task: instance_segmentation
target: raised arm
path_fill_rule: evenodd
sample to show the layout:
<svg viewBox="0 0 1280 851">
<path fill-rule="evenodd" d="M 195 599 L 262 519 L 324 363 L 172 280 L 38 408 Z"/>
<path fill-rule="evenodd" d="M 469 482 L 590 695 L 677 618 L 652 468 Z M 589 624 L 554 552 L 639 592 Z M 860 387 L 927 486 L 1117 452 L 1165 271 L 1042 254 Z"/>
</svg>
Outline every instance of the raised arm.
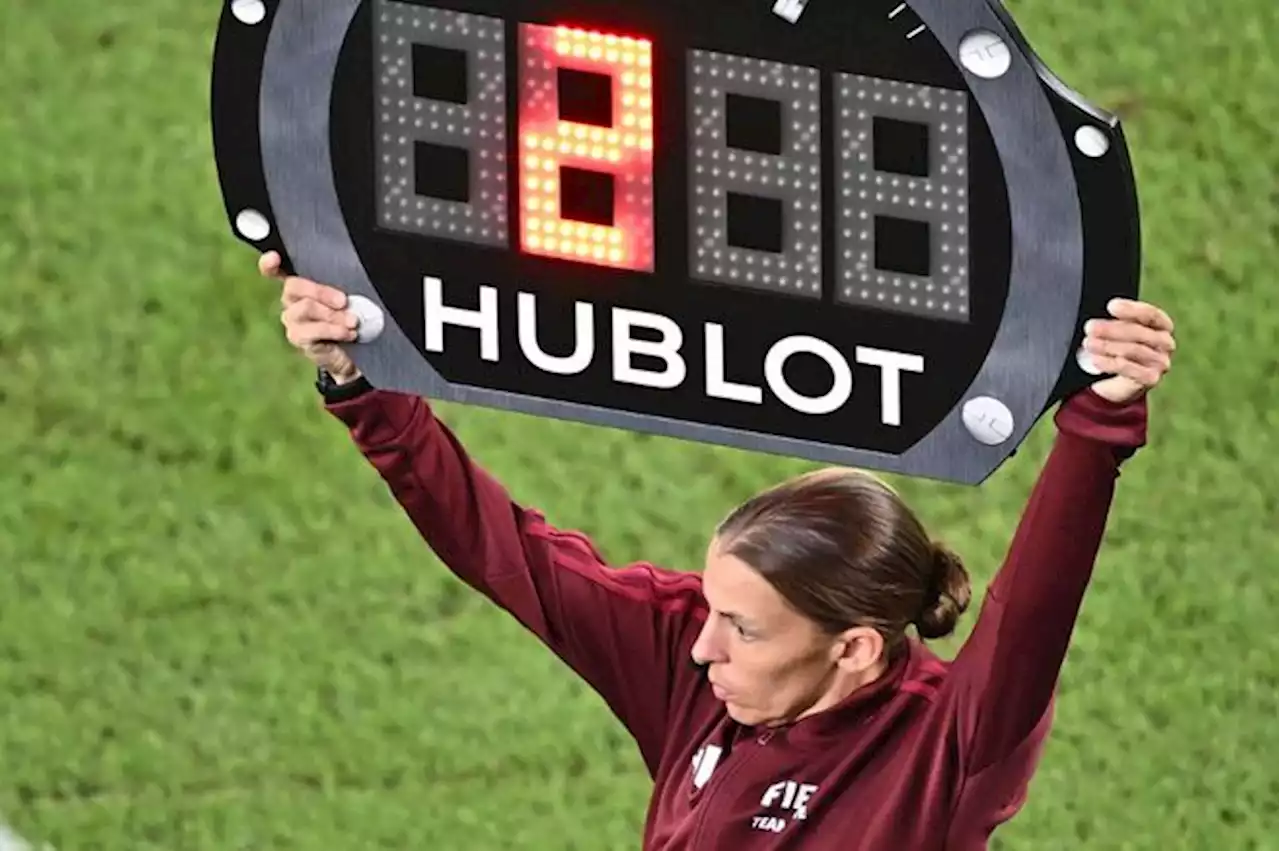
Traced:
<svg viewBox="0 0 1280 851">
<path fill-rule="evenodd" d="M 1059 433 L 1027 504 L 1005 560 L 988 589 L 974 630 L 954 661 L 950 678 L 957 692 L 959 723 L 969 751 L 966 760 L 970 773 L 977 773 L 1015 751 L 1045 717 L 1099 550 L 1122 462 L 1146 441 L 1146 399 L 1117 406 L 1086 390 L 1063 403 L 1054 418 Z"/>
<path fill-rule="evenodd" d="M 327 409 L 347 426 L 358 448 L 375 467 L 426 542 L 453 574 L 515 617 L 596 690 L 633 735 L 651 772 L 657 769 L 673 675 L 686 666 L 676 653 L 684 630 L 697 628 L 689 614 L 700 602 L 699 577 L 638 564 L 610 569 L 583 534 L 551 527 L 540 512 L 515 503 L 504 487 L 472 460 L 451 430 L 435 417 L 429 403 L 418 397 L 358 385 L 340 390 L 352 398 L 328 402 Z"/>
<path fill-rule="evenodd" d="M 325 389 L 326 409 L 346 425 L 358 447 L 380 474 L 424 539 L 450 570 L 529 629 L 600 694 L 632 734 L 651 773 L 659 762 L 672 679 L 691 669 L 678 650 L 686 630 L 696 631 L 695 614 L 701 599 L 700 577 L 639 564 L 610 570 L 585 535 L 552 527 L 539 512 L 516 503 L 501 485 L 470 458 L 454 434 L 435 417 L 429 404 L 420 397 L 371 388 L 339 343 L 355 341 L 358 318 L 348 310 L 346 294 L 337 288 L 284 272 L 279 253 L 271 251 L 259 257 L 259 273 L 281 284 L 281 319 L 288 341 L 333 380 Z"/>
<path fill-rule="evenodd" d="M 989 587 L 973 631 L 953 663 L 946 690 L 955 714 L 961 759 L 968 779 L 961 807 L 989 818 L 1002 807 L 1012 806 L 1022 793 L 1048 727 L 1053 694 L 1101 543 L 1122 463 L 1147 442 L 1147 391 L 1158 383 L 1167 369 L 1173 348 L 1171 320 L 1155 307 L 1135 302 L 1118 302 L 1111 310 L 1116 319 L 1090 323 L 1087 347 L 1101 369 L 1118 374 L 1068 398 L 1053 415 L 1058 435 L 1025 509 L 1004 562 Z"/>
</svg>

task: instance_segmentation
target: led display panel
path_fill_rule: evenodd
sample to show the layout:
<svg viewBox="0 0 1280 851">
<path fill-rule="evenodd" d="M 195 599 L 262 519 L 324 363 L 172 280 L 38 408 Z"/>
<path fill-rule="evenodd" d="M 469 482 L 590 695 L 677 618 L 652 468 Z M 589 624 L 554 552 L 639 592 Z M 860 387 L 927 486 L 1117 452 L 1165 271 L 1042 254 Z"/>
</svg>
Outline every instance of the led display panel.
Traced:
<svg viewBox="0 0 1280 851">
<path fill-rule="evenodd" d="M 592 0 L 230 0 L 220 22 L 210 83 L 214 149 L 228 218 L 237 237 L 260 250 L 280 250 L 291 269 L 363 297 L 384 319 L 381 333 L 349 350 L 374 385 L 457 401 L 955 482 L 979 484 L 1007 458 L 1049 406 L 1097 377 L 1077 355 L 1084 321 L 1114 296 L 1136 297 L 1140 262 L 1137 193 L 1119 121 L 1069 89 L 1036 59 L 1008 13 L 989 0 L 777 0 L 654 0 L 628 4 Z"/>
</svg>

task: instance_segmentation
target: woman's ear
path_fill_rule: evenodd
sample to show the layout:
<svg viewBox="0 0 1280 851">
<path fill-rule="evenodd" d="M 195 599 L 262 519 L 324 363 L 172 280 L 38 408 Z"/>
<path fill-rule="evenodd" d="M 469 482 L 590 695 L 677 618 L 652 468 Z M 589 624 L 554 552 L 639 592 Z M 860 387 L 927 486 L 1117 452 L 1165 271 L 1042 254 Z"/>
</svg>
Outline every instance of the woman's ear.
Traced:
<svg viewBox="0 0 1280 851">
<path fill-rule="evenodd" d="M 885 642 L 880 633 L 872 627 L 853 627 L 841 633 L 833 648 L 833 661 L 841 668 L 849 673 L 862 674 L 872 670 L 879 664 L 884 652 Z"/>
</svg>

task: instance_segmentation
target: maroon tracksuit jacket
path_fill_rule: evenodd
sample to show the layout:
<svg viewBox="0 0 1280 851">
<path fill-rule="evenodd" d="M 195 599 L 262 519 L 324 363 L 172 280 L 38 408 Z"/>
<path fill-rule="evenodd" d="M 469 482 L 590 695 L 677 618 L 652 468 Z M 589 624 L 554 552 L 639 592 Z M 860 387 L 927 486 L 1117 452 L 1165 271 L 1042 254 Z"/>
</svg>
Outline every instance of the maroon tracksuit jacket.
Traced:
<svg viewBox="0 0 1280 851">
<path fill-rule="evenodd" d="M 706 610 L 697 573 L 671 571 L 644 562 L 608 567 L 586 536 L 550 526 L 539 511 L 519 504 L 471 458 L 422 398 L 370 389 L 327 404 L 386 482 L 425 540 L 452 572 L 515 617 L 600 694 L 633 737 L 655 784 L 641 845 L 645 851 L 974 851 L 986 848 L 989 834 L 1021 808 L 1051 720 L 1052 695 L 1103 533 L 1120 463 L 1146 441 L 1146 402 L 1112 405 L 1086 389 L 1057 408 L 1055 443 L 1023 516 L 1005 562 L 986 593 L 972 634 L 953 661 L 942 661 L 920 643 L 885 677 L 833 709 L 774 730 L 745 728 L 730 720 L 689 655 Z"/>
</svg>

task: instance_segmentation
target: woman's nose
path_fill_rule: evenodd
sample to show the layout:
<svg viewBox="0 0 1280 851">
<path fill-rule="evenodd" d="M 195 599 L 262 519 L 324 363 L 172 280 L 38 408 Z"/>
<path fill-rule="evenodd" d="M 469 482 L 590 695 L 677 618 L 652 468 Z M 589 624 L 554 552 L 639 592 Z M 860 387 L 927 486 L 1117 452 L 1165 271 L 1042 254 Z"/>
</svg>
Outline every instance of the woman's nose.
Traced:
<svg viewBox="0 0 1280 851">
<path fill-rule="evenodd" d="M 722 648 L 715 635 L 714 627 L 709 619 L 703 625 L 691 650 L 691 656 L 696 663 L 701 665 L 724 661 Z"/>
</svg>

